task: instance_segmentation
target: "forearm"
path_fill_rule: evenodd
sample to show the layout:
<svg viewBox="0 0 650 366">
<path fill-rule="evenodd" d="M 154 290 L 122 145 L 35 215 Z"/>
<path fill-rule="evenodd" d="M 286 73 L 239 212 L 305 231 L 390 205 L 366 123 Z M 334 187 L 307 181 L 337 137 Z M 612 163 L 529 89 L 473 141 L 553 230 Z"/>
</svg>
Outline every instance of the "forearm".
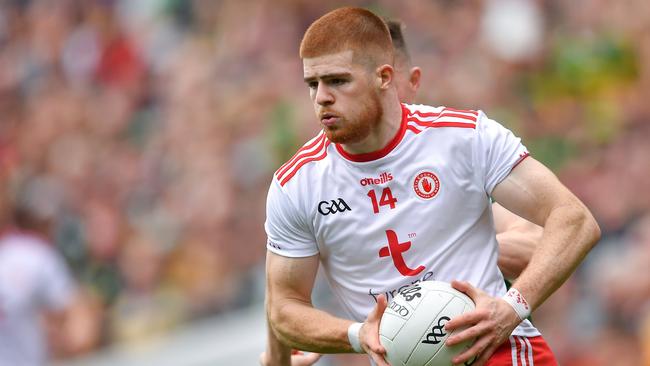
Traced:
<svg viewBox="0 0 650 366">
<path fill-rule="evenodd" d="M 540 239 L 531 236 L 524 233 L 508 231 L 497 235 L 497 240 L 499 243 L 499 258 L 497 263 L 504 277 L 510 280 L 516 279 L 526 267 Z"/>
<path fill-rule="evenodd" d="M 545 223 L 542 238 L 528 265 L 513 285 L 524 297 L 534 310 L 541 304 L 558 288 L 562 285 L 590 250 L 596 243 L 600 237 L 600 231 L 594 219 L 586 208 L 577 202 L 557 207 L 551 211 Z"/>
<path fill-rule="evenodd" d="M 496 236 L 499 246 L 499 250 L 498 265 L 501 271 L 506 278 L 512 280 L 516 279 L 521 274 L 528 264 L 542 236 L 542 229 L 534 224 L 529 224 L 534 227 L 529 230 L 517 230 L 513 229 L 497 234 Z"/>
<path fill-rule="evenodd" d="M 291 359 L 291 354 L 292 348 L 282 343 L 278 338 L 272 328 L 271 324 L 267 320 L 267 337 L 266 360 L 265 364 L 270 366 L 273 365 L 273 366 L 290 365 Z"/>
<path fill-rule="evenodd" d="M 323 311 L 314 308 L 309 304 L 294 300 L 287 300 L 282 303 L 270 307 L 270 323 L 278 339 L 287 346 L 306 351 L 322 353 L 344 353 L 353 352 L 348 339 L 347 330 L 352 321 L 335 317 Z"/>
</svg>

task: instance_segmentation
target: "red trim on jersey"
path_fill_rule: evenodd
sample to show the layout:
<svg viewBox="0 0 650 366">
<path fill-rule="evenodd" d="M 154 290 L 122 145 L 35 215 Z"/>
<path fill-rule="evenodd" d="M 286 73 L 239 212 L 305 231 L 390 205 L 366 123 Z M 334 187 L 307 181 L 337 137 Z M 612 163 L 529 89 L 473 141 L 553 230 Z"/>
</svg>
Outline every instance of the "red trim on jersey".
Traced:
<svg viewBox="0 0 650 366">
<path fill-rule="evenodd" d="M 558 364 L 550 348 L 542 336 L 531 337 L 515 336 L 510 336 L 508 340 L 501 344 L 487 361 L 486 366 L 557 366 Z"/>
<path fill-rule="evenodd" d="M 327 149 L 330 143 L 327 139 L 323 149 L 319 149 L 323 152 L 317 156 L 313 156 L 309 158 L 304 160 L 300 163 L 285 177 L 281 180 L 280 185 L 283 186 L 296 174 L 301 167 L 308 163 L 315 161 L 321 160 L 327 156 Z M 280 179 L 280 177 L 277 178 Z"/>
<path fill-rule="evenodd" d="M 317 149 L 309 152 L 304 152 L 310 149 L 319 143 L 321 143 L 326 136 L 322 130 L 313 140 L 312 142 L 305 145 L 297 151 L 291 159 L 290 159 L 277 170 L 275 174 L 280 175 L 284 174 L 286 170 L 290 169 L 290 165 L 294 165 L 296 161 L 305 156 L 308 156 L 316 153 L 321 149 Z"/>
<path fill-rule="evenodd" d="M 401 105 L 402 111 L 402 117 L 399 130 L 393 139 L 382 149 L 374 152 L 358 154 L 351 154 L 344 151 L 340 144 L 335 144 L 337 151 L 345 158 L 351 161 L 358 162 L 366 162 L 376 160 L 384 157 L 390 153 L 401 141 L 405 133 L 407 127 L 406 120 L 408 111 L 404 105 Z"/>
<path fill-rule="evenodd" d="M 410 124 L 407 124 L 406 129 L 411 131 L 415 133 L 416 134 L 418 134 L 423 131 L 416 128 L 416 127 Z"/>
<path fill-rule="evenodd" d="M 473 114 L 476 116 L 478 116 L 478 112 L 474 110 L 464 110 L 447 107 L 446 107 L 443 109 L 455 112 L 468 113 Z"/>
<path fill-rule="evenodd" d="M 423 112 L 416 110 L 408 112 L 410 116 L 418 116 L 423 118 L 436 117 L 447 116 L 461 118 L 470 120 L 475 121 L 478 116 L 478 112 L 471 110 L 462 110 L 445 107 L 439 112 Z M 470 114 L 475 117 L 468 116 L 465 114 Z"/>
<path fill-rule="evenodd" d="M 469 128 L 476 129 L 476 123 L 464 122 L 451 121 L 444 119 L 440 119 L 432 121 L 423 121 L 415 117 L 409 117 L 406 121 L 415 123 L 418 126 L 427 128 L 430 127 L 436 128 L 445 127 Z"/>
<path fill-rule="evenodd" d="M 529 152 L 524 153 L 526 154 L 521 155 L 519 159 L 514 163 L 511 169 L 512 170 L 524 160 L 531 155 L 530 154 Z"/>
<path fill-rule="evenodd" d="M 302 160 L 316 155 L 320 154 L 327 142 L 329 142 L 324 134 L 318 138 L 318 144 L 314 150 L 304 152 L 300 154 L 294 159 L 291 160 L 290 164 L 276 174 L 279 180 L 280 179 L 289 172 Z"/>
</svg>

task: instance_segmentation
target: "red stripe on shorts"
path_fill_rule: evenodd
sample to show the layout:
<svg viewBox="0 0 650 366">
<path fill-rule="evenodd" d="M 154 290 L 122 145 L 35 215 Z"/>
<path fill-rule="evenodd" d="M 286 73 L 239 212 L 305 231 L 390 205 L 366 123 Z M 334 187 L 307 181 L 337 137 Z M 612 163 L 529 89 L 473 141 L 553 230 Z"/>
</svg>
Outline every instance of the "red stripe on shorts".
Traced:
<svg viewBox="0 0 650 366">
<path fill-rule="evenodd" d="M 550 348 L 542 336 L 532 337 L 512 336 L 500 346 L 497 349 L 487 362 L 486 366 L 557 366 L 558 364 Z"/>
</svg>

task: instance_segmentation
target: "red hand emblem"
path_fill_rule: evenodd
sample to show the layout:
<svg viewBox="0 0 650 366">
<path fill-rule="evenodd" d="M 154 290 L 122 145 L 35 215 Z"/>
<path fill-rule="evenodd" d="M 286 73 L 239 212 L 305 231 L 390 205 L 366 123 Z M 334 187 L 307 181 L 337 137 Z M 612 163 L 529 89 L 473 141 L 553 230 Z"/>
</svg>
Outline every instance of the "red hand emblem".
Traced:
<svg viewBox="0 0 650 366">
<path fill-rule="evenodd" d="M 427 179 L 423 179 L 422 182 L 422 186 L 424 190 L 424 192 L 428 193 L 431 192 L 432 186 L 429 180 Z"/>
</svg>

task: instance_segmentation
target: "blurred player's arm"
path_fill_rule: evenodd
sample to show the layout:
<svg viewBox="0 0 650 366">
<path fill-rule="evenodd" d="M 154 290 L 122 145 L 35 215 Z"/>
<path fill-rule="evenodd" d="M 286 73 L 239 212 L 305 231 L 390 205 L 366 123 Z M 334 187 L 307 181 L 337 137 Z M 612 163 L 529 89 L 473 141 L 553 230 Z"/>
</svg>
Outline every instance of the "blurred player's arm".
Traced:
<svg viewBox="0 0 650 366">
<path fill-rule="evenodd" d="M 76 291 L 71 297 L 70 302 L 60 309 L 45 311 L 46 327 L 51 351 L 58 358 L 65 358 L 79 355 L 87 352 L 98 346 L 100 339 L 100 305 L 89 296 L 80 291 Z"/>
<path fill-rule="evenodd" d="M 267 349 L 269 359 L 280 362 L 284 361 L 287 366 L 286 353 L 289 347 L 319 353 L 347 353 L 354 352 L 348 340 L 348 327 L 354 322 L 335 317 L 328 313 L 314 308 L 311 302 L 311 294 L 318 267 L 319 255 L 300 258 L 289 258 L 267 251 L 267 295 L 266 306 L 270 327 L 275 334 L 269 334 L 269 342 L 275 342 L 275 338 L 285 346 L 271 343 Z M 360 337 L 361 347 L 381 366 L 387 365 L 381 355 L 385 352 L 378 339 L 378 331 L 379 321 L 386 306 L 386 298 L 380 295 L 377 305 L 361 328 Z M 275 348 L 279 348 L 281 353 L 277 355 L 273 354 Z M 268 365 L 283 365 L 271 361 Z"/>
<path fill-rule="evenodd" d="M 543 228 L 514 214 L 495 202 L 492 207 L 496 232 L 496 236 L 499 246 L 498 266 L 505 277 L 510 280 L 516 279 L 528 264 L 538 244 L 542 237 Z"/>
</svg>

